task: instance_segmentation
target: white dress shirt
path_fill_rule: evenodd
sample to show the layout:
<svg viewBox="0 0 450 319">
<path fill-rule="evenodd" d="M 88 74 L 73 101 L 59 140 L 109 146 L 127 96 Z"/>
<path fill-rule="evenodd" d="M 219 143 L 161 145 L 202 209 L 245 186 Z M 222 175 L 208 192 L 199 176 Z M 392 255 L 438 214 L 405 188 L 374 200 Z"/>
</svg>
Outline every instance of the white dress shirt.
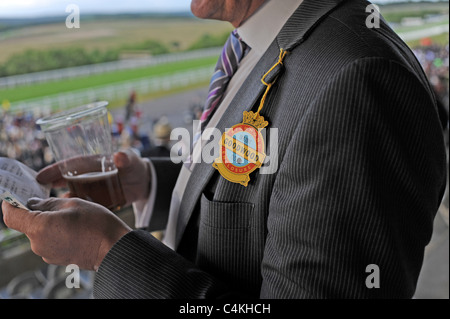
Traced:
<svg viewBox="0 0 450 319">
<path fill-rule="evenodd" d="M 285 23 L 298 7 L 303 0 L 267 0 L 261 8 L 260 8 L 237 29 L 239 35 L 245 43 L 249 45 L 251 49 L 247 55 L 241 61 L 239 67 L 231 79 L 224 94 L 222 101 L 206 127 L 209 128 L 214 128 L 225 113 L 229 105 L 247 77 L 273 41 Z M 191 171 L 184 165 L 183 165 L 172 195 L 168 224 L 163 241 L 169 247 L 174 248 L 177 221 L 180 204 L 185 188 L 190 177 Z M 150 161 L 152 177 L 152 187 L 149 199 L 145 201 L 137 202 L 133 204 L 135 215 L 135 226 L 139 228 L 147 226 L 150 219 L 155 199 L 156 174 L 154 168 Z M 201 149 L 208 140 L 209 142 L 209 136 L 202 136 L 202 143 L 197 143 L 193 153 L 193 159 L 194 163 L 191 167 L 191 170 L 201 159 Z"/>
</svg>

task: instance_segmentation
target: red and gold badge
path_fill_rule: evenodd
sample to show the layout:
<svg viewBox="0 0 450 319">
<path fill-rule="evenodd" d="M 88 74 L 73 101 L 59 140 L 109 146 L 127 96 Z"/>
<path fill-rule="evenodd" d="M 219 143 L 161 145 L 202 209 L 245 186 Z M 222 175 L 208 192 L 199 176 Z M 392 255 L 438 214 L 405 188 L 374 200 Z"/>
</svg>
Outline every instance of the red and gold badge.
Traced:
<svg viewBox="0 0 450 319">
<path fill-rule="evenodd" d="M 261 99 L 259 107 L 256 113 L 243 111 L 243 122 L 234 126 L 222 135 L 220 143 L 220 156 L 213 162 L 213 167 L 217 169 L 223 177 L 231 182 L 241 184 L 247 187 L 250 180 L 249 174 L 262 166 L 265 158 L 265 143 L 261 131 L 269 124 L 260 113 L 263 109 L 266 98 L 277 77 L 268 84 L 265 80 L 267 75 L 279 65 L 282 65 L 284 59 L 287 54 L 287 50 L 281 49 L 278 60 L 263 76 L 261 82 L 267 87 Z"/>
<path fill-rule="evenodd" d="M 261 130 L 269 124 L 263 117 L 250 111 L 243 113 L 243 122 L 239 124 L 235 125 L 222 135 L 220 143 L 220 156 L 214 160 L 213 165 L 220 173 L 224 178 L 231 182 L 240 184 L 247 186 L 250 179 L 249 174 L 262 166 L 265 158 L 265 144 Z"/>
</svg>

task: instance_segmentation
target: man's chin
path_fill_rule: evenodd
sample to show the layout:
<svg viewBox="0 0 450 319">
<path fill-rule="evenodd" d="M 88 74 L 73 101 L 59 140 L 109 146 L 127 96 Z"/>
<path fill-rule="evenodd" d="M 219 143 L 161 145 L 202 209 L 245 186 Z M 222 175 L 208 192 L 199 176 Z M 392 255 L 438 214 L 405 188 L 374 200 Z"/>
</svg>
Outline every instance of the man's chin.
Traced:
<svg viewBox="0 0 450 319">
<path fill-rule="evenodd" d="M 191 12 L 197 17 L 201 19 L 211 19 L 224 21 L 228 21 L 224 16 L 224 12 L 223 8 L 225 7 L 223 2 L 226 0 L 213 1 L 207 0 L 191 0 Z"/>
</svg>

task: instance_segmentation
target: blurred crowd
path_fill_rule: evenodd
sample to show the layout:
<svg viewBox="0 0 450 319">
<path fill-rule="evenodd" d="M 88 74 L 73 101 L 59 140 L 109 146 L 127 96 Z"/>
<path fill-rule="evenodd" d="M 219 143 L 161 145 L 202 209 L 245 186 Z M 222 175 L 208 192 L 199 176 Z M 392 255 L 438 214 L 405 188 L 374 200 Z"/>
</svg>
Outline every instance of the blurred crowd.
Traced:
<svg viewBox="0 0 450 319">
<path fill-rule="evenodd" d="M 123 148 L 132 148 L 139 152 L 142 157 L 166 157 L 170 156 L 170 151 L 171 145 L 170 136 L 172 128 L 166 116 L 155 120 L 143 119 L 141 111 L 137 110 L 129 114 L 127 109 L 127 115 L 124 121 L 120 115 L 115 118 L 111 118 L 111 125 L 113 146 L 115 150 L 119 150 Z"/>
<path fill-rule="evenodd" d="M 35 123 L 40 116 L 36 116 L 31 113 L 15 114 L 14 115 L 4 110 L 0 112 L 0 157 L 14 158 L 31 168 L 37 171 L 54 162 L 51 150 L 41 130 Z M 128 120 L 124 120 L 118 115 L 116 119 L 110 114 L 109 118 L 111 123 L 113 145 L 115 150 L 123 148 L 133 148 L 140 152 L 142 156 L 170 156 L 170 133 L 172 128 L 166 117 L 158 119 L 151 123 L 143 123 L 140 110 L 136 110 L 130 113 Z"/>
<path fill-rule="evenodd" d="M 445 112 L 448 117 L 449 111 L 449 46 L 448 44 L 444 46 L 432 44 L 429 39 L 422 39 L 422 45 L 414 48 L 413 51 L 424 69 L 435 92 L 441 112 Z M 448 129 L 448 120 L 447 123 L 443 123 Z"/>
<path fill-rule="evenodd" d="M 35 124 L 36 120 L 35 116 L 30 113 L 12 115 L 6 111 L 2 111 L 0 119 L 0 157 L 5 157 L 17 159 L 33 169 L 38 170 L 53 162 L 53 158 L 50 149 L 43 134 Z"/>
</svg>

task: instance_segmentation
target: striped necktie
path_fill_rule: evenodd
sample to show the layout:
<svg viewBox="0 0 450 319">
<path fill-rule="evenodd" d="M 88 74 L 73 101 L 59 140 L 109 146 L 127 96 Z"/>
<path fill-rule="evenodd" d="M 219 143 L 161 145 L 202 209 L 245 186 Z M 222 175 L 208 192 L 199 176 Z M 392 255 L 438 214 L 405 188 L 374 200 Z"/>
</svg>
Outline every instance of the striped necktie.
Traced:
<svg viewBox="0 0 450 319">
<path fill-rule="evenodd" d="M 237 33 L 237 29 L 231 32 L 231 33 L 225 44 L 221 54 L 216 65 L 215 70 L 210 82 L 208 94 L 200 120 L 200 124 L 193 138 L 193 150 L 202 133 L 218 107 L 223 97 L 223 95 L 230 80 L 236 71 L 242 59 L 250 49 L 250 47 L 244 43 Z M 188 166 L 191 167 L 192 153 L 187 162 Z"/>
</svg>

